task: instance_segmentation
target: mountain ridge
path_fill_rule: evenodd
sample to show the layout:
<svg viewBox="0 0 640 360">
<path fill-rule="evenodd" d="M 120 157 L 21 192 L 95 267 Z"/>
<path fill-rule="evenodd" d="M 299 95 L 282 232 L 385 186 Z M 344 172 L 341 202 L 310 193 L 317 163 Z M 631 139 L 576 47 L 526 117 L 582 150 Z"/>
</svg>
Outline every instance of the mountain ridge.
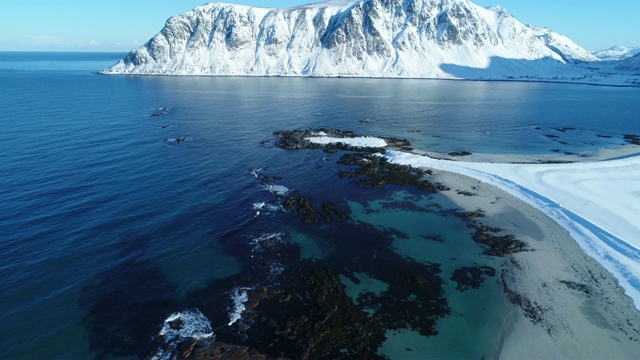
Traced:
<svg viewBox="0 0 640 360">
<path fill-rule="evenodd" d="M 574 80 L 584 76 L 584 71 L 568 65 L 598 59 L 567 38 L 547 29 L 522 24 L 502 7 L 483 8 L 467 0 L 338 0 L 279 9 L 219 3 L 209 3 L 168 19 L 163 29 L 143 46 L 133 51 L 117 64 L 105 70 L 102 74 L 265 76 L 444 78 L 541 79 L 561 76 L 568 80 Z"/>
<path fill-rule="evenodd" d="M 600 59 L 604 61 L 617 61 L 627 59 L 639 53 L 640 53 L 640 46 L 623 46 L 618 45 L 602 50 L 593 52 L 592 54 Z"/>
</svg>

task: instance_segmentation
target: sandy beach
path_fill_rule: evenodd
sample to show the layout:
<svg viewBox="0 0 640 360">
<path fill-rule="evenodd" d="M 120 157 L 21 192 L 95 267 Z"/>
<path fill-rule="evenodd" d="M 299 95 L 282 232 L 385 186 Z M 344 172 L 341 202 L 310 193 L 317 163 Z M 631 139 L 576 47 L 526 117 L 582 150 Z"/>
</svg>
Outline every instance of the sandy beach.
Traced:
<svg viewBox="0 0 640 360">
<path fill-rule="evenodd" d="M 511 237 L 527 245 L 516 250 L 486 256 L 501 256 L 501 265 L 495 281 L 503 290 L 506 307 L 502 332 L 498 334 L 499 344 L 491 358 L 500 359 L 636 359 L 640 353 L 640 289 L 638 285 L 640 246 L 637 238 L 640 228 L 636 218 L 640 210 L 640 194 L 635 186 L 640 182 L 640 146 L 631 144 L 582 154 L 523 155 L 444 154 L 386 146 L 385 154 L 378 154 L 392 163 L 425 169 L 431 183 L 444 185 L 441 194 L 470 215 L 477 225 Z M 375 147 L 376 138 L 354 138 L 357 147 Z M 337 138 L 327 138 L 325 142 L 335 143 Z"/>
<path fill-rule="evenodd" d="M 504 330 L 502 346 L 494 358 L 506 359 L 635 359 L 640 353 L 640 314 L 631 297 L 627 296 L 615 277 L 600 264 L 584 252 L 568 231 L 538 209 L 494 186 L 453 172 L 434 170 L 434 180 L 448 185 L 452 190 L 441 192 L 461 208 L 470 211 L 482 209 L 486 215 L 479 221 L 488 226 L 501 228 L 528 244 L 530 251 L 518 253 L 505 258 L 498 281 L 504 286 L 506 299 L 513 305 L 505 316 L 509 319 Z M 562 160 L 597 161 L 623 157 L 638 151 L 638 147 L 622 147 L 617 149 L 608 149 L 586 156 L 563 157 Z M 517 158 L 477 155 L 467 161 L 532 162 L 546 161 L 537 157 Z M 465 191 L 476 196 L 464 196 Z"/>
<path fill-rule="evenodd" d="M 565 359 L 590 358 L 635 359 L 640 350 L 640 313 L 635 307 L 631 298 L 626 295 L 613 276 L 594 260 L 585 254 L 568 232 L 544 214 L 520 200 L 495 187 L 458 174 L 447 172 L 436 172 L 437 179 L 453 189 L 442 193 L 462 208 L 469 210 L 482 209 L 486 215 L 480 222 L 489 226 L 501 228 L 527 243 L 531 251 L 516 254 L 505 259 L 501 277 L 496 281 L 503 281 L 508 291 L 527 299 L 541 317 L 540 322 L 525 315 L 525 309 L 520 305 L 513 304 L 511 323 L 505 330 L 503 345 L 497 358 L 504 359 Z M 476 196 L 459 195 L 456 190 L 474 192 Z"/>
</svg>

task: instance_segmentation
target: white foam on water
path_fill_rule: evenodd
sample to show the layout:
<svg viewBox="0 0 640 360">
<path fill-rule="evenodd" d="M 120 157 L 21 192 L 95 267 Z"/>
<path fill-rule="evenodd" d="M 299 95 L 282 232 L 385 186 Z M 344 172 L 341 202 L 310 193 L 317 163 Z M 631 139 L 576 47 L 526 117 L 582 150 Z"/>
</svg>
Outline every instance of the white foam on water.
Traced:
<svg viewBox="0 0 640 360">
<path fill-rule="evenodd" d="M 270 263 L 270 280 L 274 280 L 274 278 L 280 275 L 284 271 L 284 267 L 281 263 L 274 261 Z"/>
<path fill-rule="evenodd" d="M 237 322 L 241 317 L 242 313 L 246 310 L 245 304 L 248 299 L 248 294 L 247 292 L 248 288 L 235 288 L 232 292 L 231 297 L 233 301 L 233 307 L 230 312 L 229 315 L 230 320 L 228 324 L 230 326 Z"/>
<path fill-rule="evenodd" d="M 253 203 L 253 210 L 255 210 L 258 214 L 262 211 L 274 212 L 279 210 L 281 209 L 279 206 L 271 204 L 264 202 Z"/>
<path fill-rule="evenodd" d="M 158 334 L 163 338 L 166 345 L 163 349 L 159 349 L 150 360 L 171 360 L 173 352 L 181 340 L 192 338 L 197 340 L 215 338 L 210 321 L 198 309 L 193 310 L 189 310 L 171 314 L 164 322 L 163 327 Z"/>
<path fill-rule="evenodd" d="M 255 178 L 259 178 L 259 173 L 264 169 L 260 168 L 258 169 L 252 169 L 250 172 L 250 174 L 254 176 Z"/>
<path fill-rule="evenodd" d="M 251 243 L 253 246 L 252 251 L 252 258 L 254 253 L 261 253 L 263 250 L 263 242 L 267 240 L 277 243 L 283 243 L 288 240 L 284 239 L 285 234 L 281 233 L 269 233 L 252 239 Z M 265 259 L 269 264 L 269 274 L 268 281 L 274 281 L 284 270 L 284 266 L 280 263 L 274 260 Z"/>
<path fill-rule="evenodd" d="M 267 190 L 274 195 L 278 195 L 280 196 L 284 195 L 289 192 L 289 190 L 286 186 L 280 185 L 271 185 L 271 184 L 266 186 Z"/>
<path fill-rule="evenodd" d="M 283 236 L 286 234 L 282 233 L 268 233 L 252 239 L 250 244 L 254 245 L 254 247 L 252 251 L 261 251 L 262 249 L 262 242 L 267 241 L 265 240 L 277 239 L 277 242 L 283 242 Z"/>
<path fill-rule="evenodd" d="M 205 339 L 214 336 L 210 321 L 198 310 L 196 309 L 171 314 L 164 322 L 164 324 L 159 334 L 167 340 L 175 339 L 176 337 L 183 338 Z"/>
</svg>

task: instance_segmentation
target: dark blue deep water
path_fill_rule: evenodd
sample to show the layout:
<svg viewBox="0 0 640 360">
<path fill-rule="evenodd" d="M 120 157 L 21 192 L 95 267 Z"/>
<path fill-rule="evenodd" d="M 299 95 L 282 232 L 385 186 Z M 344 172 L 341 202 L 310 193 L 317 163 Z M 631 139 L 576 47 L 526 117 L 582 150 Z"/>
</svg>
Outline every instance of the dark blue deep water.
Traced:
<svg viewBox="0 0 640 360">
<path fill-rule="evenodd" d="M 65 53 L 0 53 L 0 230 L 0 359 L 29 359 L 136 358 L 154 354 L 153 340 L 170 314 L 196 308 L 206 315 L 214 285 L 247 270 L 243 245 L 268 234 L 281 233 L 298 246 L 304 259 L 355 258 L 365 248 L 338 246 L 347 232 L 329 225 L 309 226 L 279 209 L 256 209 L 255 204 L 272 201 L 274 197 L 251 172 L 282 177 L 278 184 L 316 200 L 331 201 L 350 213 L 350 223 L 398 233 L 391 251 L 421 263 L 439 265 L 451 315 L 438 320 L 438 336 L 423 337 L 409 330 L 390 333 L 380 352 L 395 358 L 405 357 L 407 348 L 441 357 L 480 358 L 493 353 L 500 333 L 503 296 L 497 281 L 486 281 L 481 288 L 461 292 L 448 280 L 455 268 L 470 265 L 500 266 L 494 259 L 479 255 L 481 249 L 470 240 L 470 231 L 459 218 L 442 216 L 428 209 L 454 209 L 444 198 L 398 187 L 365 190 L 337 176 L 339 154 L 326 154 L 319 150 L 285 151 L 272 146 L 274 130 L 325 127 L 352 130 L 362 134 L 409 138 L 416 148 L 444 152 L 463 150 L 488 153 L 543 154 L 554 152 L 583 152 L 623 143 L 622 134 L 639 134 L 640 89 L 560 84 L 362 79 L 155 77 L 102 76 L 95 73 L 117 61 L 123 54 Z M 372 292 L 388 286 L 361 273 L 359 285 L 341 274 L 339 278 L 355 298 L 361 286 Z M 371 232 L 357 227 L 349 236 Z M 227 324 L 211 319 L 213 330 Z"/>
</svg>

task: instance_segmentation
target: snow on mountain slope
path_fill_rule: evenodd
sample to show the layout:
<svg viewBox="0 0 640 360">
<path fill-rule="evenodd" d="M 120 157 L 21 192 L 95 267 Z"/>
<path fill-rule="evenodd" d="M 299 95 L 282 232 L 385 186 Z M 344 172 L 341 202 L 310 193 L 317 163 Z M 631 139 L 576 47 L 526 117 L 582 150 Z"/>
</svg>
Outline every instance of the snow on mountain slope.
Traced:
<svg viewBox="0 0 640 360">
<path fill-rule="evenodd" d="M 162 30 L 148 42 L 102 73 L 110 74 L 256 76 L 381 77 L 467 79 L 515 79 L 533 81 L 563 81 L 638 86 L 640 77 L 630 78 L 626 75 L 611 74 L 612 66 L 580 65 L 578 61 L 596 60 L 569 39 L 548 30 L 524 25 L 500 7 L 483 8 L 467 0 L 337 0 L 285 9 L 275 9 L 218 3 L 210 3 L 169 19 Z"/>
<path fill-rule="evenodd" d="M 616 69 L 621 70 L 623 70 L 640 71 L 640 53 L 639 53 L 634 56 L 620 61 L 616 63 Z"/>
<path fill-rule="evenodd" d="M 592 53 L 601 60 L 606 61 L 613 61 L 622 60 L 627 58 L 632 57 L 640 52 L 640 46 L 632 46 L 634 47 L 626 46 L 613 46 L 613 47 L 603 50 Z"/>
<path fill-rule="evenodd" d="M 559 55 L 566 61 L 570 63 L 574 63 L 578 61 L 589 62 L 597 61 L 600 59 L 595 56 L 565 36 L 554 32 L 547 28 L 530 25 L 526 25 L 534 31 L 537 35 L 546 45 L 548 47 Z"/>
</svg>

